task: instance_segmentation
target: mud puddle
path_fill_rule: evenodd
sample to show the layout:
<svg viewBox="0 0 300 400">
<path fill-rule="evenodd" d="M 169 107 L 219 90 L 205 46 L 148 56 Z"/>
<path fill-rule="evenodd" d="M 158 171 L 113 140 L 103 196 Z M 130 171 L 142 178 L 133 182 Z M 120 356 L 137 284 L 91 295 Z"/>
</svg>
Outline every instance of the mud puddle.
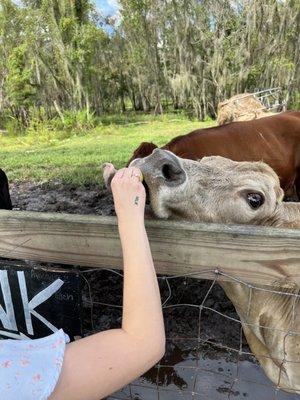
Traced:
<svg viewBox="0 0 300 400">
<path fill-rule="evenodd" d="M 209 345 L 203 344 L 197 348 L 182 351 L 184 358 L 173 366 L 163 365 L 164 361 L 160 362 L 162 366 L 154 368 L 147 374 L 122 390 L 107 398 L 107 400 L 127 399 L 142 400 L 223 400 L 227 399 L 238 400 L 298 400 L 300 396 L 277 391 L 262 371 L 258 364 L 246 359 L 240 359 L 234 354 L 213 348 L 209 349 Z M 167 347 L 174 349 L 174 342 Z M 171 361 L 173 354 L 171 350 L 169 361 Z M 177 346 L 175 353 L 179 350 Z"/>
<path fill-rule="evenodd" d="M 268 379 L 254 357 L 248 354 L 250 350 L 240 328 L 240 323 L 233 320 L 238 318 L 234 308 L 225 295 L 221 287 L 217 284 L 212 288 L 204 304 L 213 310 L 204 309 L 199 319 L 199 307 L 211 285 L 210 281 L 182 278 L 171 279 L 168 286 L 164 278 L 159 278 L 159 285 L 162 298 L 167 339 L 167 352 L 161 362 L 133 383 L 106 399 L 111 400 L 123 399 L 132 400 L 193 400 L 217 400 L 230 399 L 269 400 L 299 400 L 300 396 L 276 390 L 273 383 Z M 122 278 L 107 271 L 92 272 L 88 278 L 92 289 L 91 293 L 85 292 L 85 301 L 89 296 L 93 304 L 93 322 L 95 331 L 118 327 L 121 321 L 122 311 L 121 307 L 122 295 Z M 86 320 L 86 330 L 90 329 Z M 165 302 L 171 294 L 169 301 Z M 86 311 L 87 317 L 91 315 Z M 241 348 L 242 354 L 238 354 Z"/>
</svg>

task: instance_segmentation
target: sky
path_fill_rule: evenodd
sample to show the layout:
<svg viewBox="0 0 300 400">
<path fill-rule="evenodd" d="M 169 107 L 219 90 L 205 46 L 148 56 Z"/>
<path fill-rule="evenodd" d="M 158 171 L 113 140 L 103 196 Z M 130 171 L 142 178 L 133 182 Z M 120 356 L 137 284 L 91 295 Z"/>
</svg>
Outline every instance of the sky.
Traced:
<svg viewBox="0 0 300 400">
<path fill-rule="evenodd" d="M 108 15 L 113 16 L 117 15 L 118 9 L 119 9 L 118 0 L 95 0 L 96 5 L 99 10 L 106 16 Z"/>
<path fill-rule="evenodd" d="M 97 8 L 99 9 L 104 16 L 117 16 L 118 10 L 119 9 L 118 0 L 94 0 Z M 14 0 L 14 3 L 19 4 L 23 3 L 22 2 L 22 0 Z"/>
</svg>

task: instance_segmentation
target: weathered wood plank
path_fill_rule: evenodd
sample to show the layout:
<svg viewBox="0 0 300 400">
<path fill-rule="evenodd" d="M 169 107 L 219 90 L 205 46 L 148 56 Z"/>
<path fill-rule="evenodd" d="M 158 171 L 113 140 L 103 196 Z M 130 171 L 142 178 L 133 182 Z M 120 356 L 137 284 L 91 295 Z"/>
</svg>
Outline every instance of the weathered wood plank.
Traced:
<svg viewBox="0 0 300 400">
<path fill-rule="evenodd" d="M 215 269 L 248 282 L 270 285 L 274 280 L 286 278 L 300 283 L 300 230 L 288 230 L 258 227 L 183 223 L 164 221 L 147 221 L 146 225 L 151 245 L 157 273 L 171 275 L 195 274 L 194 276 L 208 279 L 213 278 Z M 0 257 L 41 261 L 104 268 L 122 268 L 122 257 L 116 221 L 114 217 L 107 217 L 8 211 L 0 210 Z"/>
</svg>

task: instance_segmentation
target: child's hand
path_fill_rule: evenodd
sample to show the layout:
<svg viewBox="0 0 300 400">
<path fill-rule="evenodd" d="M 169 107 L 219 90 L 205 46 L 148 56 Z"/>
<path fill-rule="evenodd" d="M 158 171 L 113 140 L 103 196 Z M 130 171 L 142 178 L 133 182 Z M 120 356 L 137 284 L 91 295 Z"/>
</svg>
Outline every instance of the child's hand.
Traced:
<svg viewBox="0 0 300 400">
<path fill-rule="evenodd" d="M 141 171 L 135 167 L 130 167 L 128 168 L 124 168 L 116 172 L 114 177 L 111 182 L 111 187 L 114 199 L 115 209 L 119 222 L 122 222 L 131 224 L 144 219 L 145 202 L 146 196 L 143 184 L 141 183 L 142 177 Z"/>
</svg>

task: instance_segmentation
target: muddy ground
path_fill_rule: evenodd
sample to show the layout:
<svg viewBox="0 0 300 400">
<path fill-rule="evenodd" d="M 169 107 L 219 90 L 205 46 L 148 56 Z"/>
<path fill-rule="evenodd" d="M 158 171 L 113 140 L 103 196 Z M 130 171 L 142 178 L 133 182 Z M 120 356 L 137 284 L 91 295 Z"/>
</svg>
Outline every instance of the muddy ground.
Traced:
<svg viewBox="0 0 300 400">
<path fill-rule="evenodd" d="M 244 338 L 241 333 L 240 324 L 234 321 L 238 317 L 233 306 L 217 283 L 211 290 L 204 304 L 205 308 L 199 315 L 199 308 L 212 282 L 185 278 L 167 279 L 159 278 L 163 304 L 167 336 L 167 352 L 159 367 L 155 367 L 136 382 L 113 395 L 108 399 L 133 399 L 148 400 L 205 399 L 210 400 L 229 399 L 270 400 L 274 398 L 278 400 L 299 400 L 300 396 L 284 394 L 275 390 L 271 382 L 267 379 L 252 355 L 239 354 L 239 349 L 246 353 L 250 351 Z M 33 211 L 61 212 L 81 214 L 114 215 L 112 196 L 105 189 L 90 185 L 80 188 L 55 182 L 51 184 L 17 183 L 11 185 L 11 196 L 15 209 Z M 84 311 L 83 320 L 84 334 L 121 326 L 122 277 L 110 271 L 88 272 L 85 276 L 89 284 L 85 285 L 83 296 Z"/>
<path fill-rule="evenodd" d="M 112 197 L 106 190 L 95 185 L 87 185 L 83 187 L 79 187 L 69 184 L 63 184 L 59 182 L 40 184 L 31 183 L 14 183 L 10 184 L 10 189 L 12 201 L 14 209 L 33 211 L 60 212 L 78 214 L 114 215 L 114 210 Z"/>
</svg>

